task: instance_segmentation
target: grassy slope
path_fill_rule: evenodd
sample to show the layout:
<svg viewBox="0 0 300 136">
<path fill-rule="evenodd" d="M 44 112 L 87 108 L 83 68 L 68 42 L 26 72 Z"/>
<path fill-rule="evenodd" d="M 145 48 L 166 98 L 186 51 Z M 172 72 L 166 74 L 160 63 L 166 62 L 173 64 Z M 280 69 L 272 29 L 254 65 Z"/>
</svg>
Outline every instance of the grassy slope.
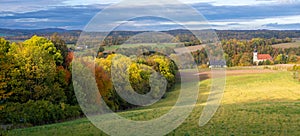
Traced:
<svg viewBox="0 0 300 136">
<path fill-rule="evenodd" d="M 198 123 L 201 112 L 203 108 L 203 103 L 206 99 L 208 90 L 209 90 L 210 80 L 202 81 L 198 103 L 193 112 L 181 126 L 168 135 L 300 135 L 300 90 L 299 92 L 300 84 L 292 79 L 291 73 L 287 72 L 280 72 L 278 73 L 257 74 L 251 75 L 235 76 L 227 77 L 227 83 L 222 105 L 217 112 L 213 119 L 204 127 L 199 127 Z M 77 135 L 105 135 L 91 124 L 87 119 L 83 118 L 78 120 L 62 123 L 10 131 L 8 135 Z M 151 119 L 167 112 L 169 108 L 176 100 L 178 91 L 175 91 L 168 94 L 168 97 L 160 102 L 147 108 L 155 108 L 152 111 L 145 108 L 120 113 L 121 115 L 132 119 L 139 120 Z"/>
</svg>

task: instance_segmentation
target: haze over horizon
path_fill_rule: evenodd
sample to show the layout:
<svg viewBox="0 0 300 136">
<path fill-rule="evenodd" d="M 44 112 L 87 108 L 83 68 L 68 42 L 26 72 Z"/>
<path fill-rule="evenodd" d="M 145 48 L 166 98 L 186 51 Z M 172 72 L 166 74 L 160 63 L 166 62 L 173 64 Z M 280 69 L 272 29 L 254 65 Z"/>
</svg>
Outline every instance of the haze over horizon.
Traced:
<svg viewBox="0 0 300 136">
<path fill-rule="evenodd" d="M 299 0 L 250 0 L 246 1 L 232 0 L 181 0 L 184 4 L 188 4 L 199 11 L 208 20 L 211 29 L 224 30 L 255 30 L 259 29 L 282 30 L 300 30 L 300 4 Z M 1 28 L 16 29 L 32 29 L 55 28 L 59 28 L 71 30 L 82 30 L 94 16 L 106 7 L 112 4 L 119 2 L 121 0 L 89 0 L 85 1 L 77 0 L 48 0 L 50 1 L 43 0 L 37 1 L 29 0 L 25 1 L 13 0 L 2 0 L 0 7 L 0 20 Z M 152 30 L 157 29 L 161 30 L 182 29 L 182 27 L 165 19 L 147 17 L 136 20 L 127 21 L 126 30 Z M 191 25 L 195 25 L 195 29 L 198 29 L 199 22 L 188 21 L 183 23 Z M 124 9 L 119 9 L 119 11 L 128 10 L 128 7 L 124 6 Z M 121 30 L 125 30 L 125 26 L 119 29 Z M 132 5 L 137 2 L 132 0 Z"/>
</svg>

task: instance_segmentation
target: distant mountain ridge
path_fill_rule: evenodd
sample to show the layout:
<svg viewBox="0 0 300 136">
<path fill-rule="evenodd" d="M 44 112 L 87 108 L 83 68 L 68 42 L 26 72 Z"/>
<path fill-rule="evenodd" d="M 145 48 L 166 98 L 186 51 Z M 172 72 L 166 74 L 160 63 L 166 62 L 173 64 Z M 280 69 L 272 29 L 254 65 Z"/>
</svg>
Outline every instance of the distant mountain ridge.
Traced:
<svg viewBox="0 0 300 136">
<path fill-rule="evenodd" d="M 35 29 L 16 29 L 0 28 L 0 32 L 1 34 L 16 35 L 24 34 L 24 35 L 36 33 L 36 34 L 40 34 L 59 33 L 67 33 L 82 32 L 82 30 L 70 30 L 59 28 L 53 28 Z M 229 33 L 227 32 L 234 33 L 264 33 L 268 32 L 271 33 L 288 33 L 286 32 L 300 33 L 300 30 L 269 30 L 265 29 L 259 30 L 219 30 L 211 29 L 217 33 Z M 191 31 L 202 31 L 203 30 L 195 30 L 179 29 L 173 29 L 175 30 L 159 31 L 162 32 L 168 33 L 173 35 L 180 34 L 191 34 Z M 146 32 L 150 32 L 148 31 L 114 31 L 110 33 L 113 35 L 119 34 L 117 35 L 130 34 L 134 34 Z"/>
<path fill-rule="evenodd" d="M 20 41 L 28 39 L 32 36 L 35 35 L 47 37 L 50 37 L 53 33 L 57 33 L 68 43 L 72 43 L 72 44 L 76 43 L 82 31 L 83 30 L 69 30 L 58 28 L 33 29 L 12 29 L 0 28 L 0 37 L 4 37 L 8 40 L 16 41 Z M 218 36 L 220 40 L 225 39 L 249 40 L 253 38 L 264 38 L 268 39 L 273 38 L 282 39 L 287 37 L 292 38 L 300 38 L 300 30 L 213 30 L 211 31 L 215 31 Z M 193 36 L 193 32 L 196 32 L 200 30 L 192 30 L 192 32 L 190 30 L 182 29 L 174 29 L 176 30 L 161 31 L 161 32 L 169 34 L 175 37 L 176 36 L 181 36 L 186 38 L 189 37 Z M 111 32 L 110 32 L 109 36 L 116 37 L 116 38 L 120 36 L 125 37 L 129 37 L 145 32 L 150 32 L 148 31 L 113 31 Z M 182 41 L 189 42 L 185 40 L 184 40 Z"/>
<path fill-rule="evenodd" d="M 58 33 L 64 33 L 77 32 L 81 32 L 81 30 L 69 30 L 57 28 L 53 28 L 37 29 L 12 29 L 0 28 L 0 34 L 4 35 L 13 36 L 18 36 L 34 34 L 41 34 Z"/>
</svg>

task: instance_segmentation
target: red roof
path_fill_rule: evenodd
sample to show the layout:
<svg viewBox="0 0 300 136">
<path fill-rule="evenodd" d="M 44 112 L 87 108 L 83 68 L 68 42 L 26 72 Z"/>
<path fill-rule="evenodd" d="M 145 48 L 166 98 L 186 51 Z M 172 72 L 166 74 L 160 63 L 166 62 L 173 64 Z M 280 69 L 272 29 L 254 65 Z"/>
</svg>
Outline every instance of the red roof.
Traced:
<svg viewBox="0 0 300 136">
<path fill-rule="evenodd" d="M 268 54 L 258 54 L 258 60 L 272 60 L 272 57 Z"/>
</svg>

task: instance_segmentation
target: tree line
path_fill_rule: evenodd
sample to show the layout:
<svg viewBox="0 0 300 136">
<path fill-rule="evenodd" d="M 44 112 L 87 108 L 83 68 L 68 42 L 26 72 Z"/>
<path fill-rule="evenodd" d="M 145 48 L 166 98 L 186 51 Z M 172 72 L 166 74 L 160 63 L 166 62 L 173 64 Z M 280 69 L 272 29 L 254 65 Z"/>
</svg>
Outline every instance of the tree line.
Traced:
<svg viewBox="0 0 300 136">
<path fill-rule="evenodd" d="M 296 56 L 300 56 L 300 48 L 273 48 L 272 45 L 282 43 L 288 43 L 293 42 L 291 38 L 277 39 L 273 38 L 269 39 L 259 38 L 254 38 L 250 40 L 239 40 L 235 39 L 223 40 L 221 42 L 221 46 L 224 51 L 224 57 L 226 61 L 226 63 L 228 67 L 240 66 L 247 66 L 256 65 L 254 64 L 253 63 L 253 55 L 254 49 L 257 49 L 259 55 L 260 54 L 268 54 L 272 56 L 273 60 L 269 60 L 262 62 L 259 63 L 259 65 L 283 64 L 291 63 L 295 63 L 298 61 L 298 57 Z M 195 62 L 199 65 L 206 65 L 210 61 L 207 55 L 207 53 L 205 49 L 203 47 L 203 49 L 196 51 L 192 53 L 195 59 Z"/>
<path fill-rule="evenodd" d="M 23 42 L 17 43 L 12 43 L 0 37 L 0 82 L 1 80 L 0 89 L 0 122 L 6 124 L 11 124 L 38 125 L 52 123 L 73 118 L 76 118 L 82 115 L 72 88 L 72 84 L 70 68 L 73 56 L 72 52 L 69 52 L 65 42 L 59 38 L 57 34 L 53 34 L 49 39 L 42 37 L 35 36 Z"/>
<path fill-rule="evenodd" d="M 84 116 L 78 104 L 74 89 L 72 78 L 72 63 L 75 53 L 68 49 L 65 42 L 55 33 L 48 39 L 44 37 L 34 36 L 24 42 L 12 43 L 2 38 L 0 38 L 0 106 L 0 124 L 14 124 L 15 127 L 22 126 L 29 126 L 46 124 L 59 122 Z M 138 106 L 127 102 L 118 95 L 112 81 L 112 74 L 115 74 L 119 81 L 123 81 L 128 73 L 130 83 L 125 86 L 121 86 L 122 91 L 126 92 L 130 92 L 129 86 L 136 92 L 140 94 L 146 94 L 150 91 L 152 87 L 159 87 L 163 83 L 150 80 L 154 73 L 158 73 L 166 79 L 165 90 L 171 91 L 175 84 L 175 78 L 177 69 L 173 61 L 162 55 L 155 54 L 133 58 L 119 54 L 113 54 L 105 58 L 99 58 L 89 61 L 83 61 L 88 58 L 78 58 L 83 68 L 94 72 L 97 85 L 100 94 L 110 108 L 114 111 L 125 110 L 129 108 L 133 108 Z M 151 97 L 156 98 L 161 97 L 158 90 L 163 89 L 164 86 L 157 88 L 151 93 Z M 123 68 L 126 66 L 124 73 L 111 72 L 112 64 L 118 68 Z M 83 94 L 78 96 L 79 98 L 86 97 L 87 104 L 93 104 L 88 97 L 96 94 Z M 93 105 L 90 105 L 93 112 Z M 101 98 L 96 98 L 97 102 Z M 152 85 L 150 88 L 150 82 Z"/>
</svg>

